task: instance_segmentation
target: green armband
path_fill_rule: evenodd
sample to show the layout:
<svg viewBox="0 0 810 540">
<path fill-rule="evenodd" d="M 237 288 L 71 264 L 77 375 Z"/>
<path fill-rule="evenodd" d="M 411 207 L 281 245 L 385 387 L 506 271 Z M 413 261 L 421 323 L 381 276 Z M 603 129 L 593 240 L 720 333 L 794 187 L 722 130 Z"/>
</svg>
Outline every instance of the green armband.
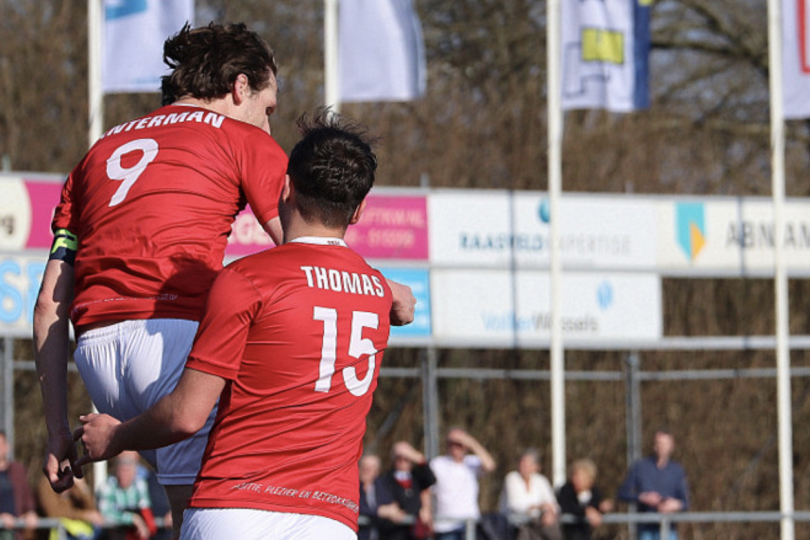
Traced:
<svg viewBox="0 0 810 540">
<path fill-rule="evenodd" d="M 66 229 L 58 229 L 55 233 L 54 239 L 49 256 L 49 260 L 61 260 L 66 262 L 72 266 L 75 262 L 75 258 L 78 245 L 77 236 Z"/>
</svg>

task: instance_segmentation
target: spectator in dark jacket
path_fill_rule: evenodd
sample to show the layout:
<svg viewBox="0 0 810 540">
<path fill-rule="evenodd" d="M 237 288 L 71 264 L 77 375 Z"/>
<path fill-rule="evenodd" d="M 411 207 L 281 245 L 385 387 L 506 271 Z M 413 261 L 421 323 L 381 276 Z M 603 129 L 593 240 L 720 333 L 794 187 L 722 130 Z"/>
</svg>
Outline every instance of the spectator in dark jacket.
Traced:
<svg viewBox="0 0 810 540">
<path fill-rule="evenodd" d="M 417 540 L 428 537 L 432 528 L 432 513 L 428 488 L 437 481 L 424 455 L 407 442 L 401 441 L 394 444 L 391 455 L 392 459 L 392 468 L 382 475 L 378 480 L 381 492 L 385 493 L 385 499 L 395 503 L 407 518 L 394 523 L 382 538 L 386 540 Z"/>
<path fill-rule="evenodd" d="M 358 540 L 382 540 L 395 521 L 401 520 L 405 515 L 393 501 L 390 493 L 381 484 L 380 480 L 381 460 L 375 455 L 367 454 L 362 456 L 359 462 L 359 477 L 360 483 L 359 514 L 367 523 L 360 523 L 358 534 Z"/>
<path fill-rule="evenodd" d="M 36 513 L 36 503 L 32 488 L 28 482 L 26 468 L 20 463 L 11 461 L 8 440 L 5 432 L 0 430 L 0 540 L 12 539 L 21 540 L 32 534 L 38 523 L 38 517 Z M 4 529 L 11 529 L 15 526 L 17 519 L 22 519 L 26 530 L 13 532 Z"/>
<path fill-rule="evenodd" d="M 603 512 L 608 512 L 612 510 L 612 501 L 604 498 L 601 492 L 595 484 L 597 469 L 593 461 L 589 459 L 582 459 L 574 462 L 571 466 L 568 480 L 560 489 L 557 495 L 557 501 L 563 514 L 574 516 L 578 520 L 574 523 L 564 523 L 562 529 L 564 540 L 591 540 L 593 529 L 601 525 Z"/>
<path fill-rule="evenodd" d="M 640 512 L 654 512 L 666 514 L 688 510 L 688 491 L 686 475 L 682 466 L 671 459 L 675 444 L 673 435 L 667 429 L 659 429 L 654 436 L 653 455 L 643 458 L 632 465 L 618 493 L 618 498 L 624 501 L 637 503 Z M 642 523 L 637 526 L 639 540 L 660 540 L 660 526 L 656 523 Z M 677 531 L 674 522 L 669 535 L 670 540 L 677 540 Z"/>
</svg>

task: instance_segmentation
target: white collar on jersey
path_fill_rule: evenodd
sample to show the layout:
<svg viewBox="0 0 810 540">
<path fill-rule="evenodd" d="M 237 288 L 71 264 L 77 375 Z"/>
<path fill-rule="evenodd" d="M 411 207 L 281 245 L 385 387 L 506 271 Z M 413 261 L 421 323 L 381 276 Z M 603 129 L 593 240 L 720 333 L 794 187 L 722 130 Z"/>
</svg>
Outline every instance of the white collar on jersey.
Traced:
<svg viewBox="0 0 810 540">
<path fill-rule="evenodd" d="M 289 241 L 289 243 L 305 243 L 319 245 L 337 245 L 345 247 L 347 246 L 343 239 L 335 237 L 324 237 L 306 236 L 302 236 Z"/>
</svg>

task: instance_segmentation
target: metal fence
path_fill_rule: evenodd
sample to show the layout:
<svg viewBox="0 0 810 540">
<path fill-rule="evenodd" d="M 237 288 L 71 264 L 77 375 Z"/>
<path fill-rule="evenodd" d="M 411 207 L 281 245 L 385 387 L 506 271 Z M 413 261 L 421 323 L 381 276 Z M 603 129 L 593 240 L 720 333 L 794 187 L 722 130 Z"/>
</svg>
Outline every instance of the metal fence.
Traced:
<svg viewBox="0 0 810 540">
<path fill-rule="evenodd" d="M 610 513 L 602 515 L 602 524 L 607 525 L 625 525 L 629 527 L 644 523 L 649 524 L 659 524 L 661 540 L 670 540 L 672 527 L 680 523 L 704 524 L 735 523 L 779 523 L 785 519 L 791 519 L 796 522 L 810 523 L 810 511 L 795 512 L 789 515 L 775 511 L 743 512 L 684 512 L 673 514 L 645 513 Z M 479 534 L 479 526 L 481 522 L 474 520 L 467 520 L 465 530 L 465 540 L 513 540 L 512 536 L 500 537 L 492 537 L 492 533 Z M 519 525 L 526 522 L 528 518 L 517 516 L 510 516 L 507 521 L 512 525 Z M 562 515 L 560 521 L 564 523 L 578 523 L 578 517 L 571 515 Z M 369 521 L 362 515 L 359 522 L 361 526 L 367 526 Z"/>
</svg>

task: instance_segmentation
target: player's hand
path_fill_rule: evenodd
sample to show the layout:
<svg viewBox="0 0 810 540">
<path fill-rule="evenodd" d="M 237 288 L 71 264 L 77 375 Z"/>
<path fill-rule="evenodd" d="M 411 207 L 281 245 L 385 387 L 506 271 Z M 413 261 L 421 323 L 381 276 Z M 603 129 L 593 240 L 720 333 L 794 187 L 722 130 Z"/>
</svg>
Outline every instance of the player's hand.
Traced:
<svg viewBox="0 0 810 540">
<path fill-rule="evenodd" d="M 115 437 L 115 430 L 122 423 L 109 415 L 93 413 L 79 417 L 83 425 L 75 430 L 73 435 L 74 441 L 80 441 L 84 449 L 84 455 L 78 458 L 75 464 L 79 467 L 93 462 L 111 459 L 121 453 L 124 449 L 117 444 Z"/>
<path fill-rule="evenodd" d="M 393 297 L 393 303 L 390 314 L 390 323 L 395 326 L 402 326 L 414 322 L 416 299 L 412 292 L 411 288 L 405 285 L 386 279 L 388 284 L 391 289 Z"/>
<path fill-rule="evenodd" d="M 76 466 L 77 455 L 75 443 L 69 431 L 49 437 L 48 444 L 42 469 L 53 490 L 58 493 L 62 492 L 72 487 L 74 483 L 74 476 L 81 479 L 82 475 L 81 467 Z"/>
</svg>

